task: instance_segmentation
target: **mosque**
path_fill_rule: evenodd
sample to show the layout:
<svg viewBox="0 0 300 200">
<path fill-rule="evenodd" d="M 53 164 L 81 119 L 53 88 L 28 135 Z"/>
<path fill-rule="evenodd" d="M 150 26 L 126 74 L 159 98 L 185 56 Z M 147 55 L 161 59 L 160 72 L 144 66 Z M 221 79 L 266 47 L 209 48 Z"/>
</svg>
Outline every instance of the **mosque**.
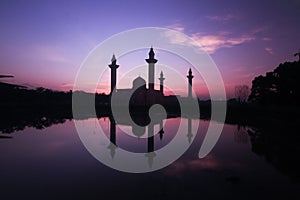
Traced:
<svg viewBox="0 0 300 200">
<path fill-rule="evenodd" d="M 111 68 L 111 88 L 110 93 L 111 101 L 111 105 L 121 106 L 123 108 L 127 109 L 128 101 L 130 106 L 137 107 L 149 107 L 154 104 L 159 104 L 172 107 L 178 104 L 178 98 L 189 101 L 184 101 L 189 104 L 193 102 L 192 91 L 192 79 L 194 77 L 190 68 L 187 75 L 188 83 L 188 97 L 181 97 L 172 95 L 164 96 L 164 82 L 165 78 L 163 72 L 160 73 L 160 77 L 158 78 L 160 85 L 159 90 L 155 90 L 155 65 L 157 62 L 153 48 L 151 46 L 149 53 L 149 57 L 145 59 L 148 64 L 148 82 L 139 76 L 132 81 L 132 87 L 125 89 L 118 89 L 116 84 L 117 80 L 117 70 L 119 66 L 114 55 L 111 60 L 111 64 L 107 65 Z M 126 117 L 123 117 L 123 112 L 118 112 L 109 118 L 110 122 L 110 142 L 108 149 L 112 158 L 116 155 L 117 143 L 116 125 L 118 124 L 132 126 L 132 133 L 138 138 L 145 134 L 147 129 L 148 136 L 147 139 L 147 152 L 145 155 L 148 160 L 148 164 L 151 169 L 156 155 L 154 146 L 154 127 L 159 124 L 159 136 L 161 141 L 164 135 L 163 122 L 164 118 L 159 115 L 151 119 L 150 119 L 148 115 L 137 115 L 137 113 L 131 116 L 134 123 Z M 189 143 L 191 143 L 193 137 L 192 130 L 192 123 L 191 116 L 188 116 L 188 123 L 187 138 Z M 173 115 L 167 117 L 174 117 Z"/>
<path fill-rule="evenodd" d="M 132 83 L 132 88 L 124 89 L 117 89 L 116 85 L 117 79 L 117 70 L 119 66 L 116 62 L 117 61 L 114 55 L 111 60 L 111 64 L 107 65 L 111 68 L 111 88 L 110 95 L 112 98 L 112 104 L 119 106 L 125 105 L 125 102 L 129 102 L 130 106 L 150 106 L 154 104 L 159 104 L 163 105 L 170 104 L 173 102 L 177 101 L 178 96 L 171 95 L 167 96 L 164 95 L 164 81 L 165 79 L 162 70 L 158 79 L 160 82 L 160 89 L 156 91 L 154 87 L 155 83 L 155 64 L 159 61 L 155 58 L 155 54 L 153 49 L 151 46 L 149 53 L 149 58 L 145 59 L 148 64 L 148 88 L 146 81 L 142 78 L 140 76 L 134 79 Z M 192 99 L 192 82 L 193 76 L 190 68 L 187 76 L 188 80 L 188 99 Z"/>
</svg>

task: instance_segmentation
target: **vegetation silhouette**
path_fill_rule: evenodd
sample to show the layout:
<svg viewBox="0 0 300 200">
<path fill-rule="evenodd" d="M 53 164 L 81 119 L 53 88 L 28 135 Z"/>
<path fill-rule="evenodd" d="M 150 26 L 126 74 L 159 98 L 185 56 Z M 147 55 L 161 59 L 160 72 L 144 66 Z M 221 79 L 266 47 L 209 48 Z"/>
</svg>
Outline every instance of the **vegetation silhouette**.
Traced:
<svg viewBox="0 0 300 200">
<path fill-rule="evenodd" d="M 249 87 L 246 85 L 238 85 L 236 86 L 235 87 L 235 94 L 236 100 L 240 103 L 245 103 L 249 95 Z"/>
<path fill-rule="evenodd" d="M 273 104 L 280 105 L 290 104 L 295 105 L 300 105 L 300 81 L 299 77 L 300 73 L 300 61 L 294 62 L 286 62 L 278 66 L 275 70 L 271 72 L 267 72 L 265 76 L 259 76 L 255 78 L 252 82 L 252 86 L 251 93 L 249 97 L 249 101 L 253 102 L 257 102 L 265 105 L 269 105 Z"/>
<path fill-rule="evenodd" d="M 0 84 L 0 91 L 1 95 L 0 102 L 0 131 L 4 133 L 11 133 L 17 131 L 22 130 L 26 127 L 33 127 L 38 129 L 42 129 L 51 126 L 52 124 L 63 123 L 69 119 L 73 119 L 72 112 L 72 91 L 65 92 L 52 90 L 40 87 L 33 89 L 28 89 L 24 87 L 19 87 L 18 85 L 8 84 Z M 108 115 L 108 109 L 103 109 L 104 104 L 108 102 L 108 96 L 104 94 L 95 94 L 96 103 L 97 107 L 102 111 L 97 115 L 100 117 L 104 115 Z M 94 94 L 77 91 L 85 95 L 94 95 Z"/>
</svg>

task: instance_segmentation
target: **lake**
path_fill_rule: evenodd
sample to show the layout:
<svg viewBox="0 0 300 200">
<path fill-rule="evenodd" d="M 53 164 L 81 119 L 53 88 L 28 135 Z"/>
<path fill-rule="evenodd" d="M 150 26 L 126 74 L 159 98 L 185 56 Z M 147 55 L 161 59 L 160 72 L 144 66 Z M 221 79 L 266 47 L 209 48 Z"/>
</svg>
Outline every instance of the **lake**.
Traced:
<svg viewBox="0 0 300 200">
<path fill-rule="evenodd" d="M 75 128 L 74 119 L 62 120 L 44 127 L 37 127 L 27 126 L 22 130 L 16 131 L 10 134 L 1 134 L 1 136 L 10 136 L 13 138 L 0 138 L 0 179 L 1 199 L 79 199 L 93 198 L 104 199 L 108 198 L 135 199 L 187 199 L 191 198 L 208 199 L 226 198 L 224 199 L 291 198 L 300 197 L 299 170 L 293 168 L 295 155 L 285 155 L 283 160 L 281 153 L 289 152 L 289 148 L 294 148 L 293 143 L 283 150 L 279 149 L 283 140 L 274 138 L 254 127 L 225 124 L 221 136 L 213 149 L 206 157 L 199 159 L 198 154 L 210 121 L 197 119 L 175 118 L 163 119 L 164 128 L 163 133 L 159 133 L 161 124 L 154 125 L 154 134 L 150 141 L 146 136 L 150 129 L 142 129 L 138 130 L 125 123 L 115 124 L 115 133 L 111 133 L 111 120 L 108 116 L 97 119 L 92 118 L 75 121 L 84 126 L 95 126 L 99 124 L 107 137 L 118 147 L 113 149 L 102 141 L 96 141 L 105 147 L 103 151 L 112 161 L 117 160 L 121 150 L 146 154 L 150 151 L 158 151 L 171 142 L 178 130 L 178 126 L 180 122 L 186 131 L 177 133 L 184 135 L 182 145 L 192 142 L 187 151 L 177 160 L 164 168 L 149 173 L 126 173 L 111 168 L 98 161 L 84 146 Z M 151 158 L 144 156 L 144 164 L 150 168 L 156 165 L 158 156 Z M 98 131 L 91 133 L 97 138 Z M 198 125 L 198 132 L 193 132 Z"/>
</svg>

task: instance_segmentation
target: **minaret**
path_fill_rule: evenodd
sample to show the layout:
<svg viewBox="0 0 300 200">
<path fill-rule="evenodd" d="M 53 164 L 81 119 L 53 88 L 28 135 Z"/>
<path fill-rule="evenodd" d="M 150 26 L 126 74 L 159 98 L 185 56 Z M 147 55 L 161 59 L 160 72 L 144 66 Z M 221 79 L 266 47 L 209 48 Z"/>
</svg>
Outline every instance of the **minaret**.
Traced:
<svg viewBox="0 0 300 200">
<path fill-rule="evenodd" d="M 187 79 L 188 77 L 188 98 L 192 99 L 192 80 L 194 77 L 192 74 L 191 68 L 190 67 L 188 74 Z"/>
<path fill-rule="evenodd" d="M 159 81 L 160 79 L 160 91 L 162 95 L 164 91 L 163 92 L 164 86 L 164 82 L 165 78 L 163 77 L 163 73 L 161 70 Z"/>
<path fill-rule="evenodd" d="M 154 69 L 155 63 L 158 61 L 154 58 L 155 54 L 152 47 L 151 46 L 149 53 L 149 58 L 147 59 L 145 59 L 148 64 L 148 87 L 150 91 L 154 91 Z"/>
<path fill-rule="evenodd" d="M 111 89 L 110 93 L 111 95 L 116 88 L 116 80 L 117 78 L 116 73 L 116 69 L 120 66 L 116 64 L 116 59 L 114 53 L 111 60 L 111 64 L 109 66 L 111 69 Z"/>
</svg>

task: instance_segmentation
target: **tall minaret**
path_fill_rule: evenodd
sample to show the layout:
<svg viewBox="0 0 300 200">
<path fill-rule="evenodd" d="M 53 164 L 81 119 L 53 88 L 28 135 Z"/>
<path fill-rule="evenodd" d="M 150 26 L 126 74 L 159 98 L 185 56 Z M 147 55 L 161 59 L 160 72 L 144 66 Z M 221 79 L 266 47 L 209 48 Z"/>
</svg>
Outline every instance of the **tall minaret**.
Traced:
<svg viewBox="0 0 300 200">
<path fill-rule="evenodd" d="M 163 77 L 163 73 L 161 70 L 159 81 L 160 79 L 160 91 L 162 95 L 164 91 L 164 82 L 165 78 Z"/>
<path fill-rule="evenodd" d="M 155 64 L 157 61 L 154 57 L 155 55 L 152 47 L 151 46 L 149 53 L 149 58 L 145 60 L 148 64 L 148 87 L 150 91 L 154 91 L 154 68 Z"/>
<path fill-rule="evenodd" d="M 111 91 L 110 93 L 111 95 L 116 88 L 116 80 L 117 78 L 116 73 L 116 69 L 120 66 L 116 64 L 116 59 L 114 53 L 111 60 L 111 64 L 109 66 L 111 69 Z"/>
<path fill-rule="evenodd" d="M 194 77 L 192 74 L 191 68 L 190 67 L 188 74 L 187 79 L 188 77 L 188 98 L 192 98 L 192 80 Z"/>
</svg>

